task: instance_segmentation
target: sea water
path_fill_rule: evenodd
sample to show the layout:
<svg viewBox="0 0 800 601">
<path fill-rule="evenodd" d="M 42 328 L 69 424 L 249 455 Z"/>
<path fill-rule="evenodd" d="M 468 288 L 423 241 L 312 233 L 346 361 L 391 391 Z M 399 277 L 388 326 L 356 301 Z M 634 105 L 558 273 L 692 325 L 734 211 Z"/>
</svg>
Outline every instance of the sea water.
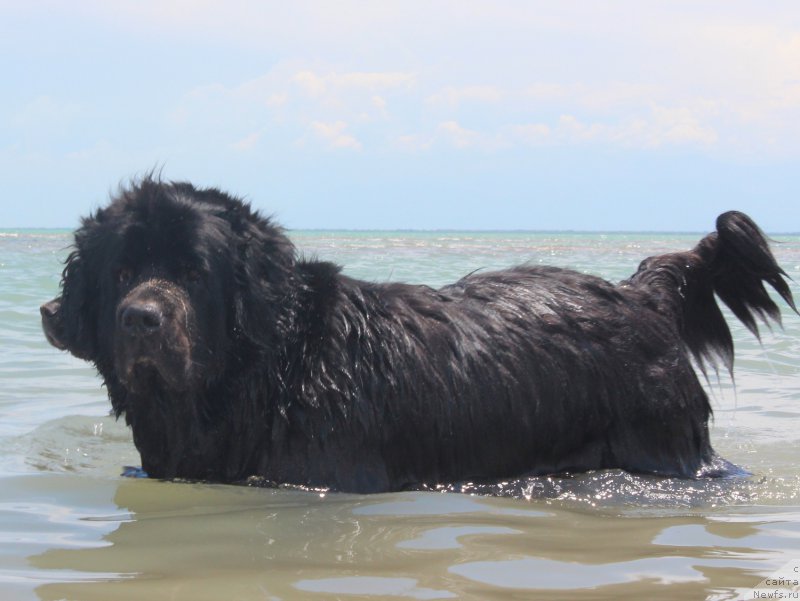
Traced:
<svg viewBox="0 0 800 601">
<path fill-rule="evenodd" d="M 714 407 L 713 444 L 724 457 L 752 471 L 752 477 L 720 481 L 686 481 L 635 476 L 618 471 L 537 478 L 496 488 L 494 495 L 417 492 L 371 496 L 152 481 L 119 477 L 123 466 L 139 464 L 128 428 L 111 418 L 104 388 L 91 367 L 48 345 L 41 332 L 38 306 L 58 293 L 59 276 L 72 239 L 66 231 L 0 231 L 0 599 L 160 600 L 431 599 L 753 599 L 753 588 L 782 566 L 800 564 L 800 318 L 783 306 L 784 329 L 763 329 L 761 344 L 736 322 L 732 327 L 736 348 L 735 382 L 725 371 L 706 382 Z M 617 281 L 629 276 L 645 256 L 691 248 L 700 234 L 638 234 L 300 231 L 289 234 L 305 256 L 340 262 L 348 275 L 379 282 L 407 281 L 439 286 L 470 272 L 527 263 L 566 266 Z M 800 236 L 776 236 L 775 254 L 790 276 L 800 281 Z"/>
</svg>

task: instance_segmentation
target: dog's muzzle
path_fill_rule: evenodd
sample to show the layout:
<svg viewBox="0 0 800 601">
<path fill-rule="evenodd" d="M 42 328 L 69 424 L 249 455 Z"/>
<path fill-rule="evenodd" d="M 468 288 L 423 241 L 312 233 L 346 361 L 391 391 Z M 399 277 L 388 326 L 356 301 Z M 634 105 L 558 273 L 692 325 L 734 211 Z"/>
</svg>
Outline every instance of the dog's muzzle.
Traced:
<svg viewBox="0 0 800 601">
<path fill-rule="evenodd" d="M 116 327 L 114 345 L 115 360 L 117 371 L 122 381 L 128 388 L 137 389 L 149 387 L 154 381 L 159 380 L 171 389 L 184 389 L 190 386 L 193 377 L 192 368 L 192 330 L 193 316 L 188 298 L 184 290 L 168 281 L 154 279 L 143 282 L 130 291 L 119 303 L 116 314 Z"/>
<path fill-rule="evenodd" d="M 40 310 L 42 321 L 42 325 L 45 336 L 49 343 L 60 350 L 65 350 L 67 347 L 63 339 L 63 327 L 60 316 L 61 301 L 57 298 L 41 305 Z"/>
</svg>

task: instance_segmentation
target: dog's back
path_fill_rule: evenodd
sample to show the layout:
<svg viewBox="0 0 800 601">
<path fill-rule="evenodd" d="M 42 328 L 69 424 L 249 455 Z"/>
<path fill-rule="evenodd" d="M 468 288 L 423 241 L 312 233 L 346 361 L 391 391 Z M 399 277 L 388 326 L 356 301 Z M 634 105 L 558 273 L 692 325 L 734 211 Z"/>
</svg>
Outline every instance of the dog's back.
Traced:
<svg viewBox="0 0 800 601">
<path fill-rule="evenodd" d="M 717 294 L 751 330 L 756 331 L 754 317 L 779 320 L 779 310 L 764 289 L 763 282 L 771 284 L 793 309 L 793 299 L 762 233 L 745 214 L 730 212 L 718 218 L 718 231 L 704 238 L 694 250 L 648 258 L 634 276 L 616 286 L 596 277 L 558 268 L 524 266 L 491 273 L 474 274 L 437 292 L 421 286 L 348 284 L 371 315 L 359 340 L 372 346 L 357 350 L 361 364 L 369 356 L 371 368 L 355 373 L 352 396 L 370 400 L 362 406 L 381 425 L 382 449 L 391 488 L 414 482 L 436 482 L 610 468 L 688 478 L 742 473 L 713 452 L 707 425 L 712 412 L 709 400 L 691 364 L 692 355 L 704 366 L 719 358 L 730 368 L 733 350 L 730 332 L 713 295 Z"/>
</svg>

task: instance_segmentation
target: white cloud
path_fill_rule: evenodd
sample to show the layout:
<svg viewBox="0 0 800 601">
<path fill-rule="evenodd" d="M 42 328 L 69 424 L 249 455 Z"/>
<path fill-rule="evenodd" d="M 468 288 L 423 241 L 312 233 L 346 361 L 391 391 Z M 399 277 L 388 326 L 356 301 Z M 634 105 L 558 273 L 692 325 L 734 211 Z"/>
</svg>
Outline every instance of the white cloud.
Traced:
<svg viewBox="0 0 800 601">
<path fill-rule="evenodd" d="M 266 99 L 265 103 L 268 108 L 275 108 L 285 106 L 289 100 L 289 97 L 287 93 L 271 93 Z"/>
<path fill-rule="evenodd" d="M 554 101 L 558 101 L 571 96 L 570 86 L 561 83 L 537 81 L 523 87 L 522 93 L 525 98 L 550 102 Z"/>
<path fill-rule="evenodd" d="M 370 90 L 412 86 L 415 83 L 416 77 L 413 73 L 397 72 L 351 72 L 340 75 L 334 74 L 329 75 L 328 79 L 338 86 L 347 87 L 366 88 Z"/>
<path fill-rule="evenodd" d="M 617 120 L 586 119 L 574 114 L 562 114 L 551 123 L 539 122 L 512 125 L 491 129 L 477 129 L 465 127 L 455 120 L 441 122 L 429 133 L 406 134 L 396 138 L 393 143 L 397 148 L 408 151 L 425 151 L 440 146 L 449 147 L 461 150 L 473 150 L 493 152 L 520 146 L 575 145 L 593 144 L 652 150 L 669 146 L 677 147 L 684 146 L 707 148 L 718 143 L 720 135 L 713 127 L 703 122 L 696 112 L 686 107 L 675 108 L 655 106 L 640 115 Z"/>
<path fill-rule="evenodd" d="M 608 140 L 614 137 L 618 137 L 611 134 L 612 128 L 606 124 L 600 123 L 596 123 L 586 124 L 573 115 L 563 115 L 559 117 L 556 129 L 557 135 L 562 141 L 569 142 L 589 142 L 598 140 L 602 138 Z"/>
<path fill-rule="evenodd" d="M 635 109 L 637 107 L 648 106 L 653 103 L 655 98 L 666 95 L 666 89 L 658 85 L 629 82 L 612 81 L 606 82 L 601 85 L 580 85 L 574 86 L 572 94 L 579 105 L 593 111 L 604 112 L 610 112 Z"/>
<path fill-rule="evenodd" d="M 463 127 L 455 121 L 447 121 L 439 124 L 437 128 L 437 135 L 444 139 L 457 148 L 466 148 L 475 145 L 479 139 L 479 134 L 476 132 Z"/>
<path fill-rule="evenodd" d="M 318 139 L 322 140 L 329 148 L 338 149 L 343 149 L 362 150 L 362 145 L 353 135 L 346 133 L 347 123 L 340 121 L 332 123 L 326 123 L 315 121 L 310 124 L 310 129 Z"/>
<path fill-rule="evenodd" d="M 652 144 L 656 146 L 663 144 L 690 144 L 697 143 L 701 145 L 711 145 L 718 142 L 719 136 L 712 126 L 704 125 L 693 111 L 685 107 L 670 108 L 655 106 L 653 110 L 653 116 L 651 138 Z"/>
<path fill-rule="evenodd" d="M 436 147 L 453 148 L 459 150 L 494 151 L 511 146 L 510 138 L 503 133 L 488 132 L 486 133 L 465 127 L 454 119 L 438 123 L 432 132 L 420 134 L 408 134 L 397 136 L 394 140 L 394 147 L 406 151 L 426 151 Z"/>
<path fill-rule="evenodd" d="M 555 137 L 563 143 L 601 143 L 647 149 L 653 149 L 665 146 L 709 146 L 715 144 L 719 137 L 717 133 L 712 127 L 702 124 L 688 108 L 676 108 L 654 107 L 649 116 L 631 118 L 619 123 L 613 123 L 596 121 L 588 123 L 573 115 L 563 115 L 559 118 L 555 131 Z"/>
<path fill-rule="evenodd" d="M 405 134 L 397 137 L 394 141 L 394 146 L 399 149 L 410 152 L 425 151 L 432 147 L 434 140 L 433 136 L 428 136 L 417 134 Z"/>
<path fill-rule="evenodd" d="M 800 35 L 789 5 L 735 6 L 712 1 L 689 11 L 684 3 L 655 3 L 642 10 L 637 2 L 622 0 L 611 8 L 594 3 L 530 4 L 446 0 L 435 9 L 425 4 L 363 3 L 346 0 L 331 6 L 323 3 L 263 4 L 234 0 L 224 6 L 201 0 L 187 10 L 187 0 L 124 0 L 111 6 L 92 0 L 75 9 L 97 21 L 149 35 L 155 30 L 174 30 L 177 42 L 199 43 L 212 31 L 221 52 L 267 52 L 276 65 L 262 76 L 235 84 L 208 84 L 186 94 L 181 105 L 163 108 L 166 122 L 178 129 L 216 128 L 229 132 L 265 131 L 280 124 L 290 141 L 314 131 L 312 123 L 347 123 L 358 131 L 344 147 L 427 149 L 435 146 L 465 149 L 496 149 L 528 145 L 592 143 L 633 148 L 691 147 L 708 153 L 743 154 L 768 152 L 788 156 L 800 155 Z M 476 34 L 495 32 L 491 45 L 476 45 Z"/>
<path fill-rule="evenodd" d="M 478 85 L 458 87 L 448 86 L 428 97 L 427 101 L 432 104 L 437 105 L 441 104 L 453 107 L 465 102 L 492 103 L 498 103 L 503 99 L 504 93 L 500 88 L 494 86 Z"/>
<path fill-rule="evenodd" d="M 342 73 L 332 72 L 325 75 L 319 75 L 313 71 L 305 70 L 294 74 L 293 81 L 308 94 L 314 97 L 350 90 L 365 90 L 369 92 L 401 87 L 411 87 L 415 82 L 415 75 L 411 73 L 395 72 L 348 72 Z"/>
<path fill-rule="evenodd" d="M 245 152 L 252 150 L 257 146 L 262 136 L 261 132 L 254 132 L 232 144 L 231 143 L 231 148 L 236 151 Z"/>
<path fill-rule="evenodd" d="M 295 74 L 293 78 L 294 83 L 296 84 L 308 94 L 315 97 L 320 96 L 326 92 L 327 86 L 324 78 L 318 76 L 314 73 L 310 71 L 302 71 Z"/>
<path fill-rule="evenodd" d="M 524 144 L 531 145 L 539 145 L 545 143 L 550 139 L 552 128 L 548 125 L 544 123 L 533 123 L 529 124 L 515 125 L 510 128 L 510 136 L 514 141 L 518 141 Z"/>
</svg>

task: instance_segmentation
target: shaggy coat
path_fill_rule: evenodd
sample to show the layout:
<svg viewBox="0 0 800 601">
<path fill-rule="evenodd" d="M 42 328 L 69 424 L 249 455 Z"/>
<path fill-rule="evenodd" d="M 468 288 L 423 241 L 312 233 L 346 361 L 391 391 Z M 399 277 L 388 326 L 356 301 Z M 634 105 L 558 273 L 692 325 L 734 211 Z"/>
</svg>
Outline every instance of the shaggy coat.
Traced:
<svg viewBox="0 0 800 601">
<path fill-rule="evenodd" d="M 236 482 L 255 475 L 268 481 L 359 492 L 389 491 L 442 483 L 483 482 L 541 474 L 619 468 L 633 472 L 690 478 L 731 474 L 736 468 L 715 455 L 709 440 L 710 403 L 690 362 L 693 357 L 703 369 L 719 360 L 730 370 L 734 352 L 730 332 L 715 299 L 715 294 L 757 335 L 755 318 L 780 320 L 780 312 L 764 289 L 765 281 L 794 309 L 792 296 L 760 230 L 745 214 L 730 211 L 717 218 L 717 229 L 690 251 L 648 258 L 631 278 L 616 285 L 596 277 L 553 267 L 524 266 L 468 276 L 441 289 L 399 283 L 377 284 L 346 277 L 335 264 L 301 259 L 283 231 L 244 203 L 220 191 L 146 179 L 124 191 L 82 223 L 64 270 L 60 296 L 41 307 L 45 333 L 52 344 L 94 364 L 104 379 L 114 412 L 129 424 L 145 470 L 151 477 Z"/>
</svg>

